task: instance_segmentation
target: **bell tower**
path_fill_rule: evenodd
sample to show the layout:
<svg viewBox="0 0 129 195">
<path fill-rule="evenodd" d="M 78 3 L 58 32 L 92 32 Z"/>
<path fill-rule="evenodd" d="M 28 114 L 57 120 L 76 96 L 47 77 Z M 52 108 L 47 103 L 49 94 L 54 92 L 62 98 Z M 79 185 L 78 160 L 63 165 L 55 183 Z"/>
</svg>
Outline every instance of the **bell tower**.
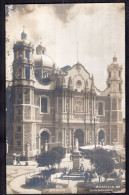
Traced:
<svg viewBox="0 0 129 195">
<path fill-rule="evenodd" d="M 34 74 L 33 71 L 33 51 L 34 53 L 33 45 L 27 39 L 27 34 L 23 31 L 21 34 L 21 40 L 16 42 L 14 45 L 13 49 L 14 53 L 13 71 L 13 75 L 14 85 L 17 84 L 25 84 L 26 82 L 26 80 L 29 85 L 33 85 Z"/>
<path fill-rule="evenodd" d="M 35 139 L 36 126 L 34 122 L 34 114 L 35 116 L 34 107 L 34 72 L 33 68 L 34 66 L 33 57 L 34 49 L 32 44 L 27 39 L 27 34 L 23 31 L 21 34 L 21 40 L 17 41 L 14 45 L 13 49 L 14 53 L 13 70 L 13 79 L 14 101 L 14 112 L 13 121 L 14 119 L 13 128 L 13 145 L 14 143 L 13 149 L 15 153 L 20 153 L 18 154 L 26 155 L 26 153 L 29 155 L 28 157 L 33 155 L 33 150 L 35 153 L 35 147 L 36 137 Z M 27 153 L 26 150 L 26 145 L 28 146 L 27 151 Z M 35 144 L 32 144 L 32 136 L 33 138 L 33 143 Z"/>
<path fill-rule="evenodd" d="M 122 86 L 123 82 L 122 77 L 122 66 L 118 64 L 116 56 L 113 57 L 113 61 L 109 66 L 108 64 L 107 73 L 108 75 L 106 85 L 107 83 L 107 90 L 110 101 L 110 106 L 109 110 L 110 116 L 110 125 L 109 129 L 110 139 L 110 143 L 112 146 L 115 142 L 122 145 L 123 139 L 121 135 L 122 135 L 123 127 L 122 107 Z"/>
<path fill-rule="evenodd" d="M 113 58 L 113 62 L 108 66 L 107 70 L 108 76 L 107 80 L 106 84 L 107 82 L 107 87 L 109 91 L 110 96 L 121 96 L 122 94 L 122 82 L 123 84 L 122 77 L 122 66 L 119 65 L 117 61 L 117 57 L 115 55 Z"/>
</svg>

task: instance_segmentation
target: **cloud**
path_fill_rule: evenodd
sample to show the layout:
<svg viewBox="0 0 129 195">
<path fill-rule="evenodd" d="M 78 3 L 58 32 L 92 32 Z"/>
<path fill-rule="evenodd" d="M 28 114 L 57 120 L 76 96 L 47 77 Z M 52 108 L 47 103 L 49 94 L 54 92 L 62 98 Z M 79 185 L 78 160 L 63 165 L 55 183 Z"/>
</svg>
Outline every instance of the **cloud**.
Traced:
<svg viewBox="0 0 129 195">
<path fill-rule="evenodd" d="M 58 5 L 54 4 L 53 3 L 52 7 L 56 15 L 62 22 L 66 23 L 70 21 L 72 17 L 69 15 L 70 10 L 76 5 L 74 4 L 56 4 Z"/>
</svg>

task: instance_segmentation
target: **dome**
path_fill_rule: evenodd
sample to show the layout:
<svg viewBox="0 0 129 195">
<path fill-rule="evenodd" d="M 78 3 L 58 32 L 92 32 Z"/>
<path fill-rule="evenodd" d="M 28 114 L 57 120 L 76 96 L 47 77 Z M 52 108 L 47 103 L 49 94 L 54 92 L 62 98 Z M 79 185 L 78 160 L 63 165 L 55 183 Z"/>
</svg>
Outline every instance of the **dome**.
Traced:
<svg viewBox="0 0 129 195">
<path fill-rule="evenodd" d="M 35 63 L 35 65 L 47 66 L 48 67 L 53 67 L 54 63 L 51 57 L 48 56 L 44 54 L 39 54 L 41 55 L 36 55 L 34 59 Z"/>
</svg>

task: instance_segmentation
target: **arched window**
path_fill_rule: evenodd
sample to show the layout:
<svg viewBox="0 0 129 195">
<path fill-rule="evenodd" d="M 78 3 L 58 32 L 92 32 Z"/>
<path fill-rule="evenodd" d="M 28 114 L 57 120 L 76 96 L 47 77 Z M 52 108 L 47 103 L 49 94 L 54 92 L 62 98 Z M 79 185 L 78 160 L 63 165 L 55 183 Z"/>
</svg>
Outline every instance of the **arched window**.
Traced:
<svg viewBox="0 0 129 195">
<path fill-rule="evenodd" d="M 19 50 L 19 58 L 22 58 L 23 54 L 22 55 L 22 50 Z"/>
</svg>

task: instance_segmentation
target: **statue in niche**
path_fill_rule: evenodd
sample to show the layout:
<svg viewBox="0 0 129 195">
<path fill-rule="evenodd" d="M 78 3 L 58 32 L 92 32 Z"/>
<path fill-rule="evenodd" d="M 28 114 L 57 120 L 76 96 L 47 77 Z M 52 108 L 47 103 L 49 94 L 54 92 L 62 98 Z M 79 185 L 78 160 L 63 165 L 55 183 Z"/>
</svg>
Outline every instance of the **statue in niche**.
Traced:
<svg viewBox="0 0 129 195">
<path fill-rule="evenodd" d="M 83 107 L 84 103 L 84 98 L 82 97 L 75 97 L 74 100 L 74 112 L 83 112 L 84 110 L 84 105 Z"/>
</svg>

